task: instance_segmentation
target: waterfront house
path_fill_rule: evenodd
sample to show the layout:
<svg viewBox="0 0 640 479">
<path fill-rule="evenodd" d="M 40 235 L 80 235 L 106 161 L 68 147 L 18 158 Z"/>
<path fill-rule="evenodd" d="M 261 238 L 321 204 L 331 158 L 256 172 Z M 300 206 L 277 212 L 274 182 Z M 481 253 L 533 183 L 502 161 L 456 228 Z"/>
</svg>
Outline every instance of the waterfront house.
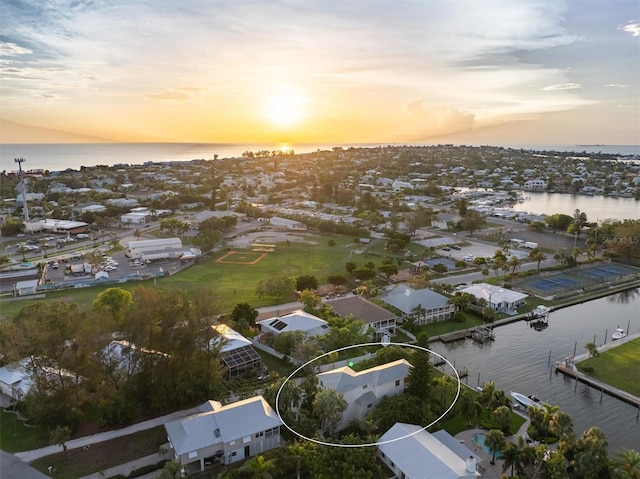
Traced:
<svg viewBox="0 0 640 479">
<path fill-rule="evenodd" d="M 366 416 L 381 399 L 386 396 L 395 396 L 404 392 L 405 384 L 411 365 L 406 360 L 402 359 L 358 372 L 353 371 L 349 366 L 345 366 L 317 374 L 320 387 L 324 389 L 331 389 L 341 394 L 343 398 L 348 404 L 338 425 L 337 430 L 345 429 L 352 421 L 363 420 Z"/>
<path fill-rule="evenodd" d="M 398 317 L 398 315 L 360 296 L 351 296 L 334 300 L 327 303 L 333 310 L 337 314 L 343 317 L 351 316 L 355 319 L 363 322 L 366 329 L 371 331 L 372 340 L 378 340 L 385 335 L 390 337 L 395 336 Z"/>
<path fill-rule="evenodd" d="M 397 478 L 416 479 L 436 478 L 441 479 L 463 479 L 479 477 L 480 473 L 476 470 L 479 459 L 474 453 L 447 434 L 437 436 L 441 431 L 431 434 L 418 425 L 402 423 L 396 423 L 378 439 L 378 456 Z"/>
<path fill-rule="evenodd" d="M 417 290 L 405 285 L 400 285 L 380 298 L 384 303 L 398 311 L 403 319 L 408 318 L 412 318 L 418 325 L 451 319 L 455 313 L 455 305 L 449 303 L 448 298 L 427 288 Z"/>
<path fill-rule="evenodd" d="M 208 401 L 200 406 L 198 412 L 187 417 L 166 423 L 165 427 L 174 457 L 186 466 L 192 465 L 192 470 L 203 471 L 208 464 L 229 464 L 240 461 L 278 447 L 280 443 L 280 427 L 283 423 L 275 412 L 261 395 L 223 406 L 219 401 Z"/>
<path fill-rule="evenodd" d="M 480 283 L 458 290 L 462 293 L 468 293 L 479 299 L 484 299 L 491 308 L 495 310 L 514 310 L 518 307 L 524 304 L 528 295 L 517 291 L 503 288 L 486 283 Z"/>
</svg>

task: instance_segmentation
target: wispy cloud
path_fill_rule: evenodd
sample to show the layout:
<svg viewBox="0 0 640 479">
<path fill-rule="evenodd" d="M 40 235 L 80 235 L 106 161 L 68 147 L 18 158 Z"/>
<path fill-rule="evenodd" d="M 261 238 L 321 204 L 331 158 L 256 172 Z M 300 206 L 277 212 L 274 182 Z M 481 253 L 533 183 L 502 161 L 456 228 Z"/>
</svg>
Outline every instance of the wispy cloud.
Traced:
<svg viewBox="0 0 640 479">
<path fill-rule="evenodd" d="M 603 33 L 579 26 L 581 19 L 598 15 L 596 2 L 570 2 L 566 0 L 434 0 L 426 1 L 400 0 L 328 0 L 319 2 L 244 0 L 235 2 L 184 0 L 178 5 L 172 0 L 130 0 L 122 3 L 109 0 L 5 0 L 3 7 L 3 30 L 0 43 L 0 77 L 3 81 L 3 102 L 21 112 L 33 111 L 44 94 L 60 103 L 59 119 L 66 121 L 82 99 L 83 112 L 112 110 L 112 117 L 122 119 L 119 108 L 140 112 L 138 122 L 145 114 L 157 117 L 165 103 L 185 117 L 219 125 L 233 117 L 245 123 L 254 118 L 266 96 L 285 85 L 295 85 L 308 99 L 318 118 L 329 119 L 334 125 L 357 118 L 362 129 L 375 123 L 381 132 L 390 128 L 398 136 L 414 137 L 435 130 L 445 132 L 485 124 L 579 108 L 596 101 L 597 89 L 582 88 L 575 75 L 578 70 L 583 85 L 603 85 L 613 77 L 585 71 L 618 71 L 613 86 L 632 84 L 637 78 L 622 69 L 631 62 L 620 61 L 629 50 L 599 47 L 585 60 L 586 51 L 612 32 L 628 44 L 636 44 L 620 31 L 640 36 L 640 23 L 621 20 L 634 17 L 625 12 L 617 12 L 615 21 L 602 18 L 597 26 Z M 621 97 L 634 88 L 616 93 Z M 30 86 L 25 96 L 24 83 Z"/>
<path fill-rule="evenodd" d="M 636 22 L 632 22 L 634 23 L 629 23 L 623 26 L 622 29 L 624 31 L 631 34 L 633 36 L 640 36 L 640 23 Z"/>
<path fill-rule="evenodd" d="M 0 56 L 16 56 L 20 55 L 31 54 L 32 50 L 20 46 L 14 43 L 8 42 L 4 42 L 0 41 Z"/>
<path fill-rule="evenodd" d="M 550 85 L 543 88 L 541 89 L 545 91 L 570 90 L 583 88 L 581 87 L 583 86 L 579 83 L 575 83 L 569 82 L 571 83 L 566 83 Z"/>
<path fill-rule="evenodd" d="M 623 84 L 612 83 L 610 84 L 603 85 L 606 87 L 615 88 L 627 88 L 627 85 Z"/>
</svg>

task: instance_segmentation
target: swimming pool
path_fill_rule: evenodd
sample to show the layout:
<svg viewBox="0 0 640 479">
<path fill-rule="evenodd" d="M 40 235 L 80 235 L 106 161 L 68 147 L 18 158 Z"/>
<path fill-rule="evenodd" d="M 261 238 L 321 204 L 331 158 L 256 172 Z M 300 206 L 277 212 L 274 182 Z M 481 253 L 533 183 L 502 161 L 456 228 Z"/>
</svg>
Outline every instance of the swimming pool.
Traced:
<svg viewBox="0 0 640 479">
<path fill-rule="evenodd" d="M 488 448 L 485 444 L 485 440 L 486 434 L 484 433 L 474 433 L 471 439 L 472 444 L 479 447 L 488 455 L 493 457 L 493 451 Z M 495 455 L 495 458 L 500 458 L 503 456 L 498 450 Z"/>
</svg>

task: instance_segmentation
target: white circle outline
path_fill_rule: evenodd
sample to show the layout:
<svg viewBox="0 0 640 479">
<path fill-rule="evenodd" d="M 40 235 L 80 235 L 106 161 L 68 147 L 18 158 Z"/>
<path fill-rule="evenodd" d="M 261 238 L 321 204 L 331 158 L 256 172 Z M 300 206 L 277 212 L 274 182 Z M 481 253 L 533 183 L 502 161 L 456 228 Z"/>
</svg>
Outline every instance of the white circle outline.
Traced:
<svg viewBox="0 0 640 479">
<path fill-rule="evenodd" d="M 425 430 L 440 420 L 449 413 L 456 403 L 459 397 L 461 388 L 461 382 L 459 374 L 451 362 L 438 353 L 427 348 L 407 343 L 403 343 L 389 342 L 387 346 L 393 345 L 418 349 L 435 355 L 446 362 L 450 366 L 454 372 L 457 380 L 457 387 L 456 394 L 450 406 L 437 418 L 427 425 L 409 434 L 393 439 L 364 444 L 343 444 L 331 443 L 308 437 L 291 428 L 283 419 L 279 410 L 279 398 L 284 386 L 291 378 L 308 365 L 330 354 L 350 349 L 366 346 L 381 346 L 379 342 L 373 343 L 363 343 L 339 348 L 325 353 L 307 362 L 300 366 L 289 375 L 278 389 L 275 400 L 275 411 L 285 427 L 294 434 L 304 439 L 320 445 L 335 447 L 351 448 L 377 446 L 392 443 L 415 435 Z"/>
</svg>

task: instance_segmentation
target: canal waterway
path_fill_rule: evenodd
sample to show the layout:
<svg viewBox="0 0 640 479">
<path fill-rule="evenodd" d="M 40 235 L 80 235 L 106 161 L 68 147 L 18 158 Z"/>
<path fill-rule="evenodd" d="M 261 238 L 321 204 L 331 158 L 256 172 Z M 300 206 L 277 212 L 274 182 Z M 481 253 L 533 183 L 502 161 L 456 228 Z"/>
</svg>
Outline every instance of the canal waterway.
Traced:
<svg viewBox="0 0 640 479">
<path fill-rule="evenodd" d="M 469 339 L 446 344 L 435 341 L 431 343 L 431 349 L 444 356 L 459 369 L 468 368 L 469 376 L 462 381 L 473 387 L 493 380 L 498 388 L 507 392 L 514 391 L 527 395 L 535 394 L 544 401 L 558 406 L 573 417 L 575 435 L 579 436 L 592 426 L 599 426 L 606 434 L 611 452 L 623 447 L 640 450 L 640 422 L 637 408 L 600 392 L 555 373 L 553 369 L 555 362 L 572 355 L 585 353 L 584 344 L 595 340 L 596 344 L 600 345 L 611 340 L 611 335 L 618 326 L 627 330 L 628 324 L 631 334 L 640 331 L 640 288 L 554 311 L 550 314 L 549 326 L 541 331 L 534 330 L 524 320 L 495 328 L 495 342 L 480 344 Z M 640 381 L 640 370 L 637 376 Z"/>
</svg>

